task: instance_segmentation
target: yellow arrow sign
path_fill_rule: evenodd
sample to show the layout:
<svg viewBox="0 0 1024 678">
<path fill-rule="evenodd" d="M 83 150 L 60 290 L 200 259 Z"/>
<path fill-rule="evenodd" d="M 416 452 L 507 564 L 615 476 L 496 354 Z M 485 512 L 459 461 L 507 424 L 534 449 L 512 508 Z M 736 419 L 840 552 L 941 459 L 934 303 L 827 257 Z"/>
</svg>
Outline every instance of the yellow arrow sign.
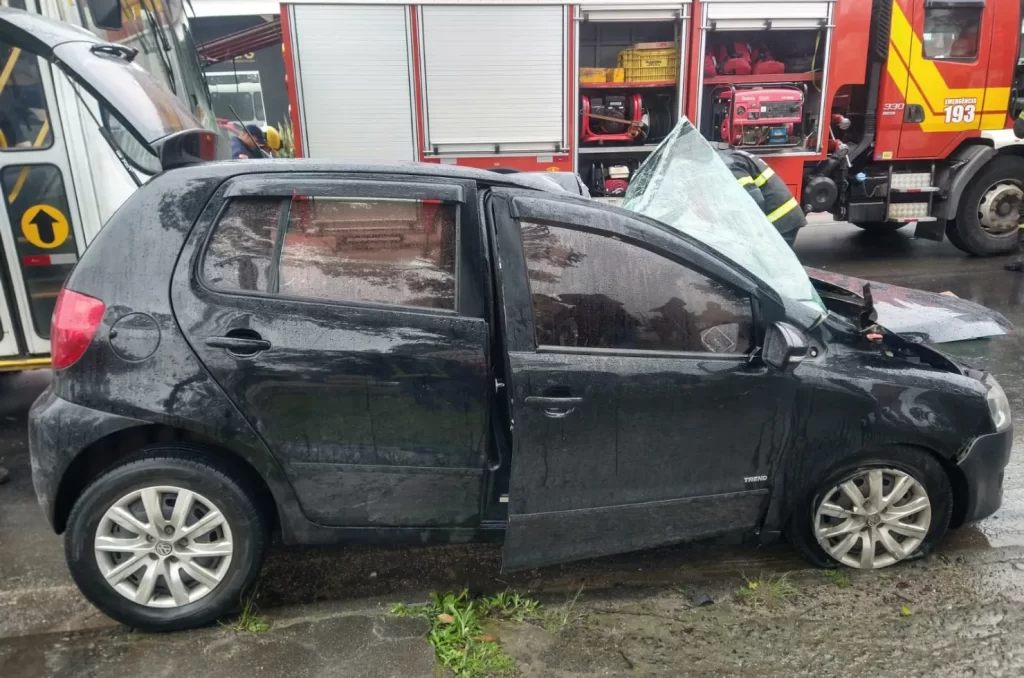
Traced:
<svg viewBox="0 0 1024 678">
<path fill-rule="evenodd" d="M 21 218 L 21 229 L 24 236 L 30 243 L 40 248 L 47 249 L 57 248 L 65 242 L 69 234 L 69 223 L 65 215 L 58 208 L 45 204 L 37 204 L 26 209 Z"/>
</svg>

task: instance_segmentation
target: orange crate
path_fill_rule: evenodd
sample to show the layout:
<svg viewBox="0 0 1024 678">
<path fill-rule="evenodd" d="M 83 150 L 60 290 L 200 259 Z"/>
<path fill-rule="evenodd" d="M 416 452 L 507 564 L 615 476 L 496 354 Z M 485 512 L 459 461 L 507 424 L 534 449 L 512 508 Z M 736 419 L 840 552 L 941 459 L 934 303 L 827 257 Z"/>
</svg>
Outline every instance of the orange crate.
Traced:
<svg viewBox="0 0 1024 678">
<path fill-rule="evenodd" d="M 632 82 L 669 81 L 675 82 L 678 77 L 679 61 L 679 51 L 677 47 L 657 49 L 637 49 L 635 45 L 634 48 L 623 50 L 618 54 L 618 67 L 623 68 L 625 81 Z"/>
</svg>

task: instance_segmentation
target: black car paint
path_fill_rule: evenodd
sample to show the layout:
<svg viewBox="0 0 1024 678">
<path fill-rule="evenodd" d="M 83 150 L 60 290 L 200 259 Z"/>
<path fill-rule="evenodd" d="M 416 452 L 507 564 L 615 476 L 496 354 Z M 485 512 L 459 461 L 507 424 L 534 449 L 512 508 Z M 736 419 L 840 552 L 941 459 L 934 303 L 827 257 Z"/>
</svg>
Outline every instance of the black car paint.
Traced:
<svg viewBox="0 0 1024 678">
<path fill-rule="evenodd" d="M 829 468 L 858 452 L 908 444 L 929 449 L 956 475 L 961 517 L 970 521 L 985 516 L 999 504 L 963 489 L 968 480 L 981 490 L 998 486 L 1011 434 L 994 435 L 982 383 L 927 347 L 889 338 L 877 345 L 839 318 L 820 319 L 803 304 L 790 303 L 691 239 L 638 215 L 568 196 L 541 180 L 435 166 L 359 167 L 300 162 L 249 161 L 174 170 L 157 177 L 131 197 L 102 231 L 68 281 L 67 288 L 101 299 L 108 305 L 102 325 L 83 359 L 56 374 L 53 384 L 32 408 L 30 428 L 36 490 L 58 532 L 83 482 L 137 442 L 152 436 L 180 436 L 216 446 L 262 481 L 275 502 L 284 542 L 305 543 L 352 539 L 423 542 L 502 538 L 504 522 L 486 520 L 497 500 L 495 475 L 489 470 L 495 453 L 489 433 L 501 437 L 508 422 L 489 423 L 485 391 L 474 386 L 434 392 L 431 407 L 471 409 L 467 431 L 488 433 L 465 447 L 427 450 L 420 459 L 434 480 L 422 482 L 402 440 L 398 467 L 382 468 L 395 458 L 371 455 L 374 481 L 360 491 L 391 502 L 387 518 L 374 525 L 365 509 L 338 493 L 365 458 L 342 446 L 322 454 L 297 432 L 257 430 L 230 397 L 258 386 L 246 375 L 229 375 L 195 343 L 205 329 L 236 322 L 266 322 L 267 332 L 352 331 L 373 345 L 373 357 L 321 359 L 303 350 L 291 354 L 287 381 L 331 385 L 353 366 L 366 382 L 395 380 L 403 360 L 428 365 L 448 381 L 484 379 L 488 394 L 495 376 L 506 381 L 514 422 L 506 565 L 518 567 L 641 548 L 730 530 L 776 537 L 800 495 Z M 297 169 L 327 181 L 362 180 L 433 182 L 464 187 L 467 213 L 476 212 L 483 248 L 485 215 L 493 212 L 494 248 L 503 265 L 502 285 L 492 289 L 491 259 L 483 255 L 469 262 L 465 284 L 476 287 L 480 306 L 469 304 L 459 317 L 306 302 L 297 303 L 284 317 L 259 317 L 273 301 L 234 295 L 235 316 L 217 308 L 213 294 L 188 277 L 220 194 L 245 177 L 287 182 Z M 534 350 L 525 271 L 507 267 L 515 259 L 516 233 L 501 206 L 527 217 L 577 224 L 647 246 L 754 295 L 758 325 L 787 320 L 803 328 L 813 351 L 793 373 L 770 373 L 755 356 L 741 361 L 691 356 L 679 365 L 670 357 L 551 354 Z M 577 420 L 535 421 L 522 409 L 526 395 L 540 396 L 562 370 L 586 396 Z M 111 349 L 110 328 L 131 313 L 147 313 L 160 329 L 158 348 L 147 359 L 127 361 Z M 436 501 L 422 502 L 436 481 L 447 487 L 452 467 L 480 480 L 480 490 L 455 480 L 456 491 L 471 494 L 438 526 Z M 668 396 L 674 387 L 700 387 L 703 414 L 698 422 Z M 711 433 L 727 432 L 745 443 L 730 447 L 724 464 Z M 329 525 L 309 507 L 324 507 L 346 525 Z M 704 438 L 708 446 L 679 452 L 679 442 Z M 626 402 L 636 415 L 601 419 Z M 503 338 L 509 355 L 493 356 L 494 337 Z M 470 193 L 494 188 L 486 207 Z M 404 323 L 371 330 L 385 316 Z M 348 412 L 362 418 L 372 406 L 368 402 Z M 406 326 L 419 332 L 414 343 L 402 339 Z M 619 486 L 614 462 L 632 481 Z M 476 518 L 465 513 L 473 498 L 479 503 Z M 995 451 L 963 454 L 971 445 Z M 703 486 L 686 483 L 706 472 Z M 201 308 L 188 295 L 206 295 Z M 743 482 L 766 475 L 768 482 Z"/>
</svg>

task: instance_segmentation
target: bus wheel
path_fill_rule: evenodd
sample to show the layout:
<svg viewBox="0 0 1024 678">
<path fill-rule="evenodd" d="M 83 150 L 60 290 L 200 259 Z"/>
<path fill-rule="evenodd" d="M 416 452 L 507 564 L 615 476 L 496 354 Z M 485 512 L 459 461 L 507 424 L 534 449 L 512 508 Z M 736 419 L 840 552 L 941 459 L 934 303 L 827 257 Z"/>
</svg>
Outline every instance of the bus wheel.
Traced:
<svg viewBox="0 0 1024 678">
<path fill-rule="evenodd" d="M 1020 222 L 1020 205 L 1024 195 L 1024 158 L 1013 156 L 1001 156 L 996 158 L 972 180 L 961 198 L 954 227 L 958 237 L 950 238 L 954 245 L 966 252 L 979 256 L 989 256 L 1013 252 L 1016 247 L 1018 226 Z"/>
</svg>

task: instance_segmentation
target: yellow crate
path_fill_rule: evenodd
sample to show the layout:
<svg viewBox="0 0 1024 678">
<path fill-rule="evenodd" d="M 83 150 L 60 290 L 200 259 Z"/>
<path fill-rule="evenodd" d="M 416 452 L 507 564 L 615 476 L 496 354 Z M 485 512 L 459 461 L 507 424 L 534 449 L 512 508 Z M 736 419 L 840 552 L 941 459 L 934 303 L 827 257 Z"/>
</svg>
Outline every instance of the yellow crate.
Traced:
<svg viewBox="0 0 1024 678">
<path fill-rule="evenodd" d="M 610 76 L 608 79 L 609 82 L 620 83 L 625 82 L 625 76 L 623 68 L 610 68 L 608 69 Z"/>
<path fill-rule="evenodd" d="M 618 66 L 624 69 L 624 80 L 629 82 L 676 81 L 678 76 L 679 62 L 679 52 L 677 47 L 662 49 L 638 49 L 634 48 L 623 50 L 618 55 Z"/>
<path fill-rule="evenodd" d="M 579 74 L 579 79 L 581 83 L 602 83 L 606 82 L 609 69 L 603 68 L 581 68 Z"/>
</svg>

